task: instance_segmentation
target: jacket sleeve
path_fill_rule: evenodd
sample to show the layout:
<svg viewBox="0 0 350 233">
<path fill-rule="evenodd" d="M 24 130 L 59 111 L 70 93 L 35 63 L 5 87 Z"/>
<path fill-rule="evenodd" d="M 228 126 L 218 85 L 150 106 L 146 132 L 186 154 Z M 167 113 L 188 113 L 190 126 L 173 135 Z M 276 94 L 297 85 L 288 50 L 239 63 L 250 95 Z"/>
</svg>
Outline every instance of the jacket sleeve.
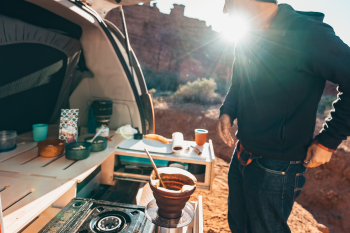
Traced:
<svg viewBox="0 0 350 233">
<path fill-rule="evenodd" d="M 239 63 L 237 58 L 235 58 L 233 65 L 232 72 L 231 85 L 223 103 L 220 109 L 220 117 L 224 114 L 228 114 L 233 122 L 237 117 L 238 104 L 239 90 L 240 85 L 239 82 L 238 72 L 239 66 L 238 62 Z"/>
<path fill-rule="evenodd" d="M 318 77 L 323 78 L 339 85 L 338 90 L 339 92 L 337 100 L 333 104 L 333 108 L 331 111 L 331 117 L 327 118 L 322 130 L 320 132 L 315 138 L 322 145 L 330 149 L 336 149 L 342 141 L 347 139 L 347 136 L 350 136 L 350 48 L 339 37 L 335 35 L 333 28 L 326 24 L 309 20 L 302 26 L 307 28 L 301 32 L 296 38 L 299 54 L 297 61 L 297 68 L 302 71 L 311 73 Z"/>
</svg>

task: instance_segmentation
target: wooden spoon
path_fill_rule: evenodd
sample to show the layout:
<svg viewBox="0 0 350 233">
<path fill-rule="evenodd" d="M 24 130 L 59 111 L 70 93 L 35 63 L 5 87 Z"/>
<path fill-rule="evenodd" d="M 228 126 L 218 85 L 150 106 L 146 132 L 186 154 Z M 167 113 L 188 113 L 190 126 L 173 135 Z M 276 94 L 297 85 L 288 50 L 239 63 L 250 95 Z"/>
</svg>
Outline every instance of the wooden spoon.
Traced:
<svg viewBox="0 0 350 233">
<path fill-rule="evenodd" d="M 162 186 L 166 189 L 166 187 L 162 180 L 157 168 L 151 156 L 147 150 L 146 147 L 144 150 L 148 156 L 154 169 L 156 174 L 159 179 Z"/>
</svg>

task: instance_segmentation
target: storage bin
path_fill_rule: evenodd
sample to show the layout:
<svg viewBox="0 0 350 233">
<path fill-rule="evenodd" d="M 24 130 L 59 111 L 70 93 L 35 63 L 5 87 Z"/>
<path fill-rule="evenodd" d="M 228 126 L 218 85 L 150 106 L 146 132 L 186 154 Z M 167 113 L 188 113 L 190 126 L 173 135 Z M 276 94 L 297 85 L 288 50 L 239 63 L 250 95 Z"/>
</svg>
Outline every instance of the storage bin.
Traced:
<svg viewBox="0 0 350 233">
<path fill-rule="evenodd" d="M 146 164 L 152 166 L 152 165 L 149 159 L 147 158 L 136 157 L 130 156 L 125 156 L 119 155 L 120 160 L 121 164 L 125 165 L 128 164 Z M 165 160 L 162 160 L 154 159 L 154 163 L 158 166 L 166 167 L 167 166 L 169 161 Z"/>
<path fill-rule="evenodd" d="M 17 135 L 16 131 L 0 131 L 0 152 L 3 152 L 10 151 L 16 148 L 16 141 Z"/>
</svg>

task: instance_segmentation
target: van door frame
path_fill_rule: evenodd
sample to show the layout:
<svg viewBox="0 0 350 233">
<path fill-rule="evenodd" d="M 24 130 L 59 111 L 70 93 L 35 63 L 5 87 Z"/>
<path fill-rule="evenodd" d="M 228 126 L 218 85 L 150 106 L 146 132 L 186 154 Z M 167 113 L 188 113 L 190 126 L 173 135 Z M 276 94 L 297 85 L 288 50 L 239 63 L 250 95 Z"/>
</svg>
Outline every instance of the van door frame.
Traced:
<svg viewBox="0 0 350 233">
<path fill-rule="evenodd" d="M 141 98 L 138 94 L 138 91 L 129 68 L 129 66 L 123 56 L 117 44 L 112 35 L 110 30 L 109 30 L 107 25 L 101 17 L 91 8 L 83 3 L 79 1 L 73 0 L 69 0 L 69 1 L 94 17 L 100 25 L 103 30 L 111 43 L 121 63 L 125 73 L 128 78 L 130 85 L 133 91 L 136 102 L 139 109 L 142 127 L 142 134 L 147 134 L 146 120 L 145 113 Z"/>
</svg>

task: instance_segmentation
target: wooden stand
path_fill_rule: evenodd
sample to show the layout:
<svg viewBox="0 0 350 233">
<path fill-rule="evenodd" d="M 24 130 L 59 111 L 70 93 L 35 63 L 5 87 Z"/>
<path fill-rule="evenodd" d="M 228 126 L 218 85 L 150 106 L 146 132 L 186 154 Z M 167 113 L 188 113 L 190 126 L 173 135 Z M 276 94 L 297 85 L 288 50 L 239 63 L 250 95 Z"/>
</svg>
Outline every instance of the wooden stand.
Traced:
<svg viewBox="0 0 350 233">
<path fill-rule="evenodd" d="M 54 207 L 62 208 L 73 198 L 76 196 L 76 184 L 79 183 L 92 173 L 101 164 L 101 183 L 110 185 L 116 183 L 113 179 L 113 172 L 115 153 L 115 148 L 124 140 L 121 136 L 115 135 L 105 151 L 97 152 L 92 152 L 89 158 L 79 161 L 68 160 L 64 155 L 53 158 L 45 158 L 38 156 L 37 142 L 33 142 L 32 132 L 21 135 L 17 138 L 17 149 L 6 153 L 0 153 L 0 186 L 1 198 L 4 220 L 4 228 L 6 233 L 18 232 L 29 223 L 43 212 L 49 208 Z M 58 126 L 49 126 L 48 138 L 58 138 Z M 89 135 L 84 135 L 78 138 L 80 142 Z M 113 130 L 110 134 L 114 134 Z"/>
<path fill-rule="evenodd" d="M 177 155 L 173 154 L 166 154 L 150 152 L 153 159 L 170 161 L 177 162 L 194 164 L 203 165 L 205 166 L 204 180 L 197 183 L 197 188 L 212 190 L 212 185 L 214 173 L 215 156 L 212 143 L 210 139 L 208 144 L 207 142 L 203 147 L 203 150 L 200 156 L 191 150 L 190 152 Z M 149 178 L 149 175 L 143 175 L 121 172 L 116 171 L 114 174 L 117 178 L 122 177 L 130 180 L 144 182 L 148 182 Z M 116 154 L 119 155 L 136 157 L 145 158 L 149 158 L 144 151 L 129 150 L 125 149 L 117 148 L 116 150 Z M 184 142 L 194 146 L 196 146 L 195 142 Z"/>
</svg>

